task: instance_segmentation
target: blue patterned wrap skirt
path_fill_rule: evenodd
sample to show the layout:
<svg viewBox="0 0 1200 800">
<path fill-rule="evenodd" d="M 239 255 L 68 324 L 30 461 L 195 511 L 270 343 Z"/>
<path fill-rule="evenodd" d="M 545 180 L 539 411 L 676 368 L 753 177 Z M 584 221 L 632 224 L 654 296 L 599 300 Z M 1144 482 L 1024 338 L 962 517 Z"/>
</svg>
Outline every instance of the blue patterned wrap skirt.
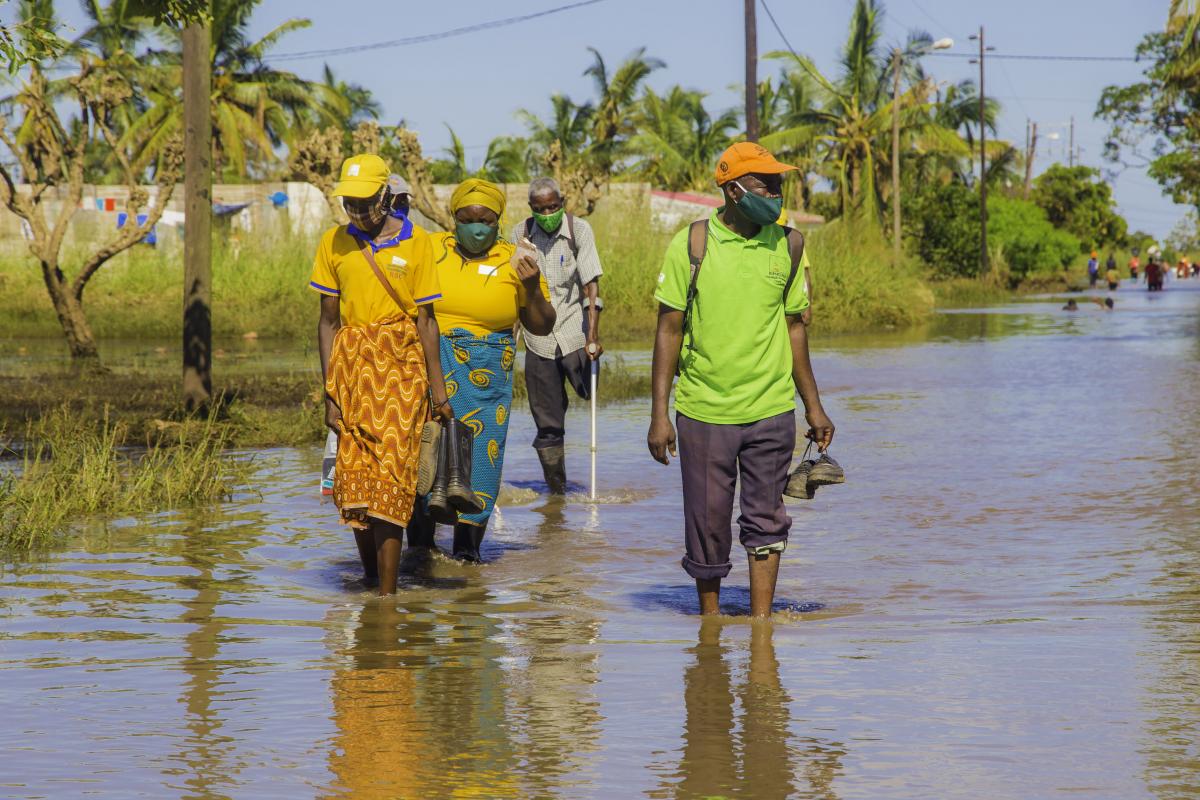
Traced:
<svg viewBox="0 0 1200 800">
<path fill-rule="evenodd" d="M 448 395 L 455 416 L 473 431 L 472 470 L 472 489 L 483 504 L 483 512 L 476 514 L 459 514 L 460 522 L 485 526 L 493 511 L 499 491 L 513 391 L 513 369 L 516 351 L 512 335 L 507 332 L 494 332 L 482 337 L 460 328 L 443 331 L 440 337 L 440 357 Z"/>
</svg>

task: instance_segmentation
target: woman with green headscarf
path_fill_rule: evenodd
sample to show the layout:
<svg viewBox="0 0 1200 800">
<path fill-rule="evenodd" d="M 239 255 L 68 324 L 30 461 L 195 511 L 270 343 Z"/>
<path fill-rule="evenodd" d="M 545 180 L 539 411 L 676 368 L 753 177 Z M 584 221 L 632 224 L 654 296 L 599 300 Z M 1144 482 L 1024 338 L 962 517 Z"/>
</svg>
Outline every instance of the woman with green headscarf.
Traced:
<svg viewBox="0 0 1200 800">
<path fill-rule="evenodd" d="M 459 513 L 454 529 L 453 555 L 460 560 L 479 562 L 479 548 L 498 495 L 511 404 L 515 343 L 511 332 L 518 319 L 526 330 L 542 336 L 552 331 L 556 316 L 549 300 L 549 290 L 532 253 L 515 260 L 516 246 L 499 239 L 499 226 L 507 203 L 503 189 L 487 181 L 471 178 L 456 188 L 450 206 L 455 222 L 454 232 L 430 234 L 442 296 L 434 308 L 440 327 L 440 354 L 448 395 L 456 418 L 471 428 L 474 435 L 470 486 L 484 510 L 471 514 Z M 433 523 L 425 514 L 408 528 L 409 545 L 433 547 Z"/>
</svg>

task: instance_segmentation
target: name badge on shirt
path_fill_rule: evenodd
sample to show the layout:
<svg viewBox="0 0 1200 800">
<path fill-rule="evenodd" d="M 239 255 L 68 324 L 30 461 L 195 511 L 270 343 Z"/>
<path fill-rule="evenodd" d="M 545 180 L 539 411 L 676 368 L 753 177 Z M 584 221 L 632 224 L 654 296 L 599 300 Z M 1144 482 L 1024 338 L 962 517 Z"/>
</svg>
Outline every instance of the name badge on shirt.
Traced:
<svg viewBox="0 0 1200 800">
<path fill-rule="evenodd" d="M 402 267 L 406 266 L 407 262 L 406 260 L 399 256 L 392 256 L 391 261 L 391 265 L 398 267 Z"/>
<path fill-rule="evenodd" d="M 478 266 L 478 273 L 486 277 L 494 277 L 498 271 L 499 267 L 498 265 L 490 265 L 482 264 Z"/>
<path fill-rule="evenodd" d="M 406 271 L 407 261 L 403 258 L 399 256 L 392 256 L 391 260 L 386 266 L 388 271 L 398 276 L 403 276 Z"/>
</svg>

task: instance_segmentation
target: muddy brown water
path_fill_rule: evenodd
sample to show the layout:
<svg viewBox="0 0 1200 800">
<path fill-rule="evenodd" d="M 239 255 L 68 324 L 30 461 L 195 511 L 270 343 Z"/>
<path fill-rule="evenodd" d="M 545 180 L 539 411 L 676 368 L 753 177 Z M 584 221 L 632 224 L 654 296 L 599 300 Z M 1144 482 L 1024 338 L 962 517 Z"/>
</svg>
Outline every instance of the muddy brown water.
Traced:
<svg viewBox="0 0 1200 800">
<path fill-rule="evenodd" d="M 1053 301 L 942 315 L 926 331 L 825 342 L 815 361 L 849 481 L 791 507 L 795 521 L 772 624 L 746 621 L 745 564 L 737 559 L 722 602 L 729 615 L 703 624 L 694 614 L 694 593 L 680 567 L 678 472 L 652 463 L 644 451 L 645 401 L 603 410 L 600 503 L 548 502 L 540 495 L 526 414 L 514 414 L 505 478 L 514 486 L 485 544 L 482 568 L 409 556 L 397 599 L 375 600 L 357 584 L 353 545 L 315 494 L 318 448 L 262 452 L 254 489 L 221 508 L 87 525 L 58 551 L 32 563 L 8 564 L 0 577 L 0 797 L 400 798 L 785 798 L 1192 798 L 1200 796 L 1200 408 L 1200 292 L 1183 283 L 1155 298 L 1123 287 L 1115 313 L 1087 307 L 1070 316 Z M 571 413 L 569 467 L 575 480 L 586 474 L 586 415 Z"/>
</svg>

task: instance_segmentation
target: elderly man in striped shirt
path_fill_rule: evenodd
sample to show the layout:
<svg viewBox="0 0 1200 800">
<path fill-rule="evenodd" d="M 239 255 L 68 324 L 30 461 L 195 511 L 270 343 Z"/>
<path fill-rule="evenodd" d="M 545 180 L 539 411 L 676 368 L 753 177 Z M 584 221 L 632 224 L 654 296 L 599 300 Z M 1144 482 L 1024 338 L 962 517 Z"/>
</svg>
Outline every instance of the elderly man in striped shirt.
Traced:
<svg viewBox="0 0 1200 800">
<path fill-rule="evenodd" d="M 566 213 L 561 189 L 553 179 L 541 176 L 530 183 L 529 198 L 532 215 L 513 231 L 512 241 L 528 239 L 537 251 L 540 269 L 548 284 L 557 319 L 554 330 L 544 337 L 524 332 L 526 346 L 525 377 L 530 406 L 537 430 L 533 445 L 537 452 L 551 494 L 565 494 L 567 485 L 564 456 L 565 414 L 569 402 L 564 382 L 569 382 L 580 398 L 589 399 L 591 362 L 599 358 L 603 350 L 599 340 L 599 282 L 602 270 L 591 227 L 583 220 Z"/>
</svg>

